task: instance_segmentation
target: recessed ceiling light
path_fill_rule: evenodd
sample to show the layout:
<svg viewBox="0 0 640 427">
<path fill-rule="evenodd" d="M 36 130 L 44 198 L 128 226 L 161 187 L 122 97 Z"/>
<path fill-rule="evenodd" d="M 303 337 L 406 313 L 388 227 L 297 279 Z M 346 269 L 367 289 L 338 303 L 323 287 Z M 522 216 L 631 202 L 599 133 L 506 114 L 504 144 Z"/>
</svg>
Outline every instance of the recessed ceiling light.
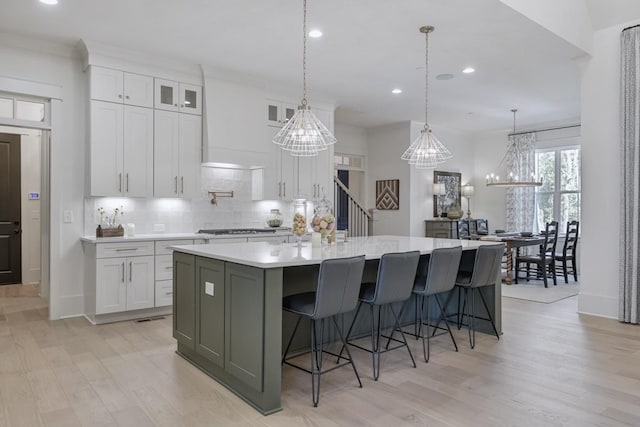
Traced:
<svg viewBox="0 0 640 427">
<path fill-rule="evenodd" d="M 391 91 L 394 94 L 398 94 L 402 93 L 402 90 L 398 88 L 396 88 Z"/>
<path fill-rule="evenodd" d="M 439 74 L 434 77 L 438 80 L 449 80 L 454 78 L 454 76 L 455 75 L 446 73 L 447 74 Z"/>
<path fill-rule="evenodd" d="M 56 5 L 58 4 L 58 0 L 38 0 L 42 3 L 48 5 Z"/>
<path fill-rule="evenodd" d="M 320 30 L 316 29 L 312 30 L 308 33 L 309 37 L 316 38 L 318 38 L 322 36 L 323 34 Z"/>
<path fill-rule="evenodd" d="M 475 72 L 475 69 L 471 67 L 467 67 L 462 70 L 463 73 L 468 74 Z"/>
</svg>

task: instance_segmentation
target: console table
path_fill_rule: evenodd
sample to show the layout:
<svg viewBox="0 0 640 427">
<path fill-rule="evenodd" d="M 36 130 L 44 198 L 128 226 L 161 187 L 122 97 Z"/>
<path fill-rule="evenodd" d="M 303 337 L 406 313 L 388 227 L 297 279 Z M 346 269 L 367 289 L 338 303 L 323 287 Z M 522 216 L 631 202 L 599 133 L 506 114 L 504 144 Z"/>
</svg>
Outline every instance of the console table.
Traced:
<svg viewBox="0 0 640 427">
<path fill-rule="evenodd" d="M 438 238 L 455 239 L 459 239 L 459 220 L 446 219 L 425 220 L 425 237 Z"/>
</svg>

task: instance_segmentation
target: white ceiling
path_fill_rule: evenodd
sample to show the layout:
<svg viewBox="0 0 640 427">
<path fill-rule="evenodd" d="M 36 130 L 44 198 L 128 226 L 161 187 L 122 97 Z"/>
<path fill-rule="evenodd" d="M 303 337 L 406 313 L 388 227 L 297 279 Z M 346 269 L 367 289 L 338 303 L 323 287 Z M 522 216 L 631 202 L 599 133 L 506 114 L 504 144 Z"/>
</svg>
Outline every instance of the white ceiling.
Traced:
<svg viewBox="0 0 640 427">
<path fill-rule="evenodd" d="M 309 102 L 334 100 L 338 106 L 337 120 L 368 127 L 408 119 L 420 121 L 424 119 L 424 36 L 417 31 L 421 25 L 435 25 L 436 31 L 430 35 L 429 120 L 435 129 L 448 128 L 470 131 L 510 128 L 512 118 L 510 108 L 519 107 L 518 127 L 523 128 L 551 122 L 577 122 L 580 115 L 580 77 L 575 58 L 584 53 L 496 0 L 308 0 L 309 27 L 318 27 L 325 33 L 321 39 L 310 39 L 308 43 L 308 72 Z M 137 51 L 141 51 L 198 64 L 204 64 L 291 85 L 301 92 L 302 22 L 302 0 L 63 0 L 55 7 L 41 5 L 37 0 L 2 0 L 0 30 L 38 37 L 73 45 L 83 38 Z M 446 81 L 435 80 L 435 75 L 450 72 L 456 78 Z M 464 75 L 460 70 L 469 65 L 477 69 L 476 74 Z M 390 94 L 393 87 L 403 88 L 401 96 Z"/>
</svg>

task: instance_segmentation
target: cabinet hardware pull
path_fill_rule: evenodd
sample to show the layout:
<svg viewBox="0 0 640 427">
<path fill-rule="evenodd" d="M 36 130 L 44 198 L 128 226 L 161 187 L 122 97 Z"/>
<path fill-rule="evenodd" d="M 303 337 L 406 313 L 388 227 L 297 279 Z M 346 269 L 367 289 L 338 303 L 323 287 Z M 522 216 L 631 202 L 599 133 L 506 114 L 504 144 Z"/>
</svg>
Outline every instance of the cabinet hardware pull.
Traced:
<svg viewBox="0 0 640 427">
<path fill-rule="evenodd" d="M 124 97 L 127 99 L 131 99 L 130 98 L 128 95 Z"/>
<path fill-rule="evenodd" d="M 129 190 L 129 175 L 130 174 L 126 173 L 125 182 L 126 180 L 126 191 L 128 194 Z"/>
<path fill-rule="evenodd" d="M 130 262 L 129 265 L 129 282 L 133 281 L 132 280 L 132 262 Z"/>
<path fill-rule="evenodd" d="M 123 95 L 122 97 L 122 94 L 118 94 L 118 98 L 121 99 L 122 99 Z"/>
<path fill-rule="evenodd" d="M 287 198 L 286 197 L 286 182 L 283 182 L 283 197 Z"/>
<path fill-rule="evenodd" d="M 116 251 L 135 251 L 139 249 L 140 248 L 117 248 Z"/>
<path fill-rule="evenodd" d="M 176 107 L 179 105 L 175 104 L 173 105 Z"/>
<path fill-rule="evenodd" d="M 119 173 L 118 176 L 118 192 L 122 192 L 122 173 Z"/>
<path fill-rule="evenodd" d="M 181 194 L 184 194 L 184 178 L 185 177 L 181 176 Z"/>
<path fill-rule="evenodd" d="M 282 196 L 281 191 L 281 182 L 278 182 L 278 197 L 281 197 Z"/>
<path fill-rule="evenodd" d="M 122 280 L 121 280 L 123 284 L 125 281 L 125 264 L 126 263 L 122 262 Z"/>
<path fill-rule="evenodd" d="M 170 270 L 174 268 L 171 266 L 166 266 L 165 269 Z"/>
<path fill-rule="evenodd" d="M 175 193 L 178 194 L 178 177 L 176 176 L 174 177 L 175 185 Z"/>
<path fill-rule="evenodd" d="M 166 292 L 165 295 L 168 296 L 173 295 L 173 292 Z"/>
</svg>

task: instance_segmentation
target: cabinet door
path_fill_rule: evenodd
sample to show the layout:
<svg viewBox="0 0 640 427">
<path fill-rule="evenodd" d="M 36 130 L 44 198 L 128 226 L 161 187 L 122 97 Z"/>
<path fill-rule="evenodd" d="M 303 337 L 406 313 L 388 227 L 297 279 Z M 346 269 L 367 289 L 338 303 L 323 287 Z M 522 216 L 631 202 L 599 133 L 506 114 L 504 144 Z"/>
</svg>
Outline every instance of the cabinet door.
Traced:
<svg viewBox="0 0 640 427">
<path fill-rule="evenodd" d="M 153 77 L 124 72 L 124 104 L 150 108 L 153 108 L 154 90 L 154 86 Z"/>
<path fill-rule="evenodd" d="M 124 135 L 123 126 L 123 105 L 99 101 L 91 101 L 90 110 L 90 196 L 118 196 L 122 194 L 123 188 L 123 141 Z"/>
<path fill-rule="evenodd" d="M 91 99 L 119 103 L 123 103 L 123 72 L 121 71 L 95 66 L 90 66 L 90 95 Z"/>
<path fill-rule="evenodd" d="M 193 197 L 196 193 L 197 184 L 200 167 L 199 168 L 200 160 L 199 155 L 202 142 L 202 123 L 201 116 L 180 114 L 179 121 L 179 154 L 178 158 L 179 162 L 179 187 L 178 189 L 180 197 L 189 198 Z"/>
<path fill-rule="evenodd" d="M 195 256 L 181 253 L 174 253 L 173 286 L 173 337 L 182 345 L 192 350 L 195 350 L 195 338 L 196 301 L 195 260 Z"/>
<path fill-rule="evenodd" d="M 125 281 L 126 273 L 126 258 L 110 258 L 106 259 L 96 259 L 96 314 L 103 314 L 126 311 L 126 285 Z"/>
<path fill-rule="evenodd" d="M 123 193 L 128 196 L 135 197 L 151 197 L 153 190 L 153 142 L 154 118 L 152 109 L 132 106 L 124 106 L 124 130 L 123 181 Z"/>
<path fill-rule="evenodd" d="M 154 93 L 154 104 L 156 109 L 159 109 L 171 111 L 179 111 L 179 84 L 178 82 L 159 79 L 154 79 L 155 90 Z"/>
<path fill-rule="evenodd" d="M 180 93 L 180 112 L 185 113 L 192 114 L 201 115 L 202 111 L 202 88 L 198 86 L 180 83 L 179 85 Z"/>
<path fill-rule="evenodd" d="M 180 135 L 179 126 L 179 113 L 159 110 L 154 110 L 154 176 L 154 197 L 178 197 L 178 177 L 179 139 Z"/>
<path fill-rule="evenodd" d="M 256 390 L 261 390 L 263 382 L 264 327 L 264 270 L 252 267 L 230 263 L 225 264 L 225 317 L 224 321 L 225 333 L 224 355 L 225 359 L 225 371 L 237 378 Z"/>
<path fill-rule="evenodd" d="M 277 160 L 279 161 L 277 169 L 279 180 L 281 187 L 280 199 L 285 200 L 292 200 L 296 195 L 298 183 L 295 178 L 297 169 L 298 157 L 291 155 L 289 151 L 283 150 L 278 146 L 276 146 L 278 152 Z"/>
<path fill-rule="evenodd" d="M 141 257 L 130 257 L 126 259 L 127 266 L 126 301 L 126 310 L 134 310 L 154 307 L 155 293 L 154 264 L 154 256 L 143 256 Z"/>
<path fill-rule="evenodd" d="M 198 257 L 196 257 L 196 281 L 198 288 L 196 299 L 196 352 L 224 369 L 225 319 L 225 263 L 221 261 Z"/>
<path fill-rule="evenodd" d="M 267 126 L 282 127 L 289 120 L 291 119 L 297 110 L 297 106 L 296 105 L 273 100 L 267 100 Z"/>
</svg>

